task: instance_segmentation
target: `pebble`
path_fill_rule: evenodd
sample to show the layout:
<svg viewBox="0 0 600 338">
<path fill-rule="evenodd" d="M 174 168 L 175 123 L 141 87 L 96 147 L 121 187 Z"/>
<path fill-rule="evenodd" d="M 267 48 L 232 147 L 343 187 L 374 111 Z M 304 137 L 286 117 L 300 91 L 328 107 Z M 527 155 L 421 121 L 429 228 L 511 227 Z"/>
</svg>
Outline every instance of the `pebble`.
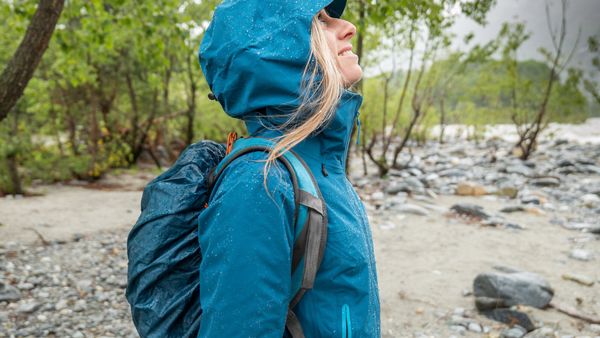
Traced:
<svg viewBox="0 0 600 338">
<path fill-rule="evenodd" d="M 0 297 L 12 297 L 7 306 L 2 306 L 4 300 L 0 300 L 0 337 L 118 337 L 133 338 L 138 336 L 131 320 L 129 305 L 125 298 L 123 287 L 126 282 L 127 263 L 126 248 L 127 229 L 109 233 L 97 234 L 91 240 L 70 241 L 63 244 L 53 243 L 47 246 L 25 245 L 4 243 L 0 244 Z M 14 254 L 1 256 L 5 248 L 17 248 Z M 5 280 L 10 280 L 15 286 L 6 284 Z M 16 317 L 21 320 L 11 320 Z"/>
<path fill-rule="evenodd" d="M 574 249 L 570 252 L 569 257 L 570 257 L 577 260 L 584 261 L 589 261 L 593 259 L 593 255 L 589 251 L 582 249 Z"/>
<path fill-rule="evenodd" d="M 41 307 L 41 304 L 36 302 L 25 302 L 27 303 L 23 303 L 17 308 L 17 312 L 29 314 L 34 312 Z"/>
<path fill-rule="evenodd" d="M 476 332 L 480 333 L 484 331 L 483 330 L 480 324 L 476 323 L 469 323 L 468 327 L 467 328 L 469 331 Z"/>
<path fill-rule="evenodd" d="M 59 311 L 66 308 L 68 305 L 68 301 L 65 299 L 60 299 L 55 305 L 55 309 Z"/>
<path fill-rule="evenodd" d="M 8 284 L 7 284 L 1 280 L 0 281 L 0 302 L 2 301 L 6 301 L 10 302 L 13 301 L 17 301 L 21 299 L 21 294 L 19 290 L 13 286 Z"/>
<path fill-rule="evenodd" d="M 527 332 L 525 329 L 519 326 L 515 326 L 515 327 L 505 330 L 502 331 L 500 337 L 503 338 L 520 338 L 524 336 Z"/>
<path fill-rule="evenodd" d="M 586 194 L 580 197 L 580 199 L 584 206 L 588 207 L 589 208 L 595 208 L 600 206 L 600 198 L 598 195 L 594 194 Z"/>
<path fill-rule="evenodd" d="M 595 280 L 591 277 L 578 274 L 566 273 L 562 275 L 562 279 L 573 281 L 580 284 L 587 286 L 593 286 Z"/>
<path fill-rule="evenodd" d="M 407 203 L 407 204 L 400 205 L 397 209 L 399 212 L 409 214 L 417 215 L 421 216 L 425 216 L 429 215 L 429 214 L 428 210 L 418 205 L 412 204 Z"/>
</svg>

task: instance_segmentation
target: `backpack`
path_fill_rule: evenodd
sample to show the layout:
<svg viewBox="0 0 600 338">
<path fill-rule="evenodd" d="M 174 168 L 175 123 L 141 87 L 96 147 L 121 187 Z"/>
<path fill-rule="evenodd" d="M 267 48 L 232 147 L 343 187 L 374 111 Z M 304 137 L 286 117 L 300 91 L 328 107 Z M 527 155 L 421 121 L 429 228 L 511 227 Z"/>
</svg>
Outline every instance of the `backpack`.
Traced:
<svg viewBox="0 0 600 338">
<path fill-rule="evenodd" d="M 227 145 L 205 140 L 188 146 L 181 154 L 173 166 L 150 182 L 144 189 L 141 204 L 141 214 L 127 237 L 128 277 L 126 297 L 130 305 L 134 324 L 141 337 L 197 337 L 201 320 L 200 287 L 203 278 L 199 273 L 201 254 L 198 238 L 198 216 L 210 201 L 211 193 L 217 185 L 224 169 L 242 155 L 255 151 L 271 152 L 274 146 L 273 141 L 259 137 L 237 139 L 237 133 L 229 133 Z M 293 294 L 288 309 L 286 327 L 292 338 L 304 337 L 300 323 L 292 310 L 306 291 L 312 288 L 316 273 L 322 260 L 327 236 L 327 218 L 325 204 L 315 179 L 306 163 L 294 151 L 288 151 L 279 158 L 292 177 L 295 204 L 294 225 L 294 243 L 292 261 L 292 285 Z"/>
</svg>

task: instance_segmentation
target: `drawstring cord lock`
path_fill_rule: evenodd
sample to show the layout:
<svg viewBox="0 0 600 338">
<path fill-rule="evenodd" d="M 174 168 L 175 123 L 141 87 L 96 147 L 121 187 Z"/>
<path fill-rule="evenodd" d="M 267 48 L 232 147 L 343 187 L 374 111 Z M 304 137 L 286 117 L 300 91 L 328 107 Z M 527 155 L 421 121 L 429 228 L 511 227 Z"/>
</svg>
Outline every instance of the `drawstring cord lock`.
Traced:
<svg viewBox="0 0 600 338">
<path fill-rule="evenodd" d="M 231 132 L 228 134 L 227 143 L 226 154 L 229 154 L 231 151 L 233 147 L 234 142 L 238 139 L 238 135 L 237 132 Z"/>
</svg>

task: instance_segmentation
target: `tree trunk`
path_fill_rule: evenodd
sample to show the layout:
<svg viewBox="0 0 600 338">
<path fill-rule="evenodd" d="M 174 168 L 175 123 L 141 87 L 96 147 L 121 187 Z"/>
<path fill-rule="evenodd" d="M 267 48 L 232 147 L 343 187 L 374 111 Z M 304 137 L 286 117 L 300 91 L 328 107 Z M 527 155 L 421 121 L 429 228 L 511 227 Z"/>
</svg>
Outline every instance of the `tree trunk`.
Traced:
<svg viewBox="0 0 600 338">
<path fill-rule="evenodd" d="M 22 187 L 21 179 L 18 170 L 18 154 L 22 151 L 19 149 L 18 142 L 14 142 L 18 139 L 18 134 L 19 116 L 21 112 L 16 107 L 13 112 L 14 120 L 9 133 L 10 141 L 13 145 L 13 149 L 7 154 L 6 159 L 7 167 L 9 176 L 11 183 L 11 190 L 7 192 L 14 195 L 18 194 L 23 195 L 24 191 Z M 15 148 L 15 143 L 18 145 Z"/>
<path fill-rule="evenodd" d="M 63 9 L 64 4 L 64 0 L 40 0 L 38 7 L 17 50 L 0 76 L 0 122 L 4 119 L 22 95 L 27 85 L 47 48 L 57 22 Z"/>
<path fill-rule="evenodd" d="M 186 141 L 186 145 L 189 145 L 193 143 L 195 137 L 194 132 L 194 128 L 196 109 L 196 100 L 197 86 L 195 82 L 191 59 L 187 57 L 187 64 L 188 78 L 190 82 L 190 89 L 188 101 L 188 109 L 186 113 L 187 117 Z"/>
<path fill-rule="evenodd" d="M 444 143 L 444 136 L 446 124 L 446 120 L 445 101 L 445 90 L 441 95 L 439 102 L 440 106 L 440 126 L 439 143 L 442 144 Z"/>
</svg>

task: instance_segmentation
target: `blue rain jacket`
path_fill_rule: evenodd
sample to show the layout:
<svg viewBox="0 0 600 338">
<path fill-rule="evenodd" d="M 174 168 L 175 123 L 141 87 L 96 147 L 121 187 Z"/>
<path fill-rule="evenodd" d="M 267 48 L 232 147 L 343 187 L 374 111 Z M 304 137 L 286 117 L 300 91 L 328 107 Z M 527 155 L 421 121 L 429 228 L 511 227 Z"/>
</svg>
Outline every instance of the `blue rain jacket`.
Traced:
<svg viewBox="0 0 600 338">
<path fill-rule="evenodd" d="M 199 337 L 281 337 L 286 335 L 285 326 L 288 303 L 293 296 L 291 277 L 291 262 L 293 243 L 294 195 L 290 176 L 279 162 L 270 170 L 267 177 L 268 193 L 263 186 L 265 153 L 254 152 L 242 156 L 227 167 L 218 182 L 207 207 L 199 216 L 199 240 L 203 258 L 199 268 L 201 277 L 200 296 L 202 313 Z M 332 16 L 340 17 L 346 1 L 316 0 L 226 0 L 218 7 L 201 43 L 199 54 L 200 62 L 208 84 L 227 114 L 243 120 L 251 136 L 272 137 L 282 133 L 264 126 L 274 126 L 285 120 L 285 115 L 299 104 L 302 74 L 310 53 L 310 29 L 312 17 L 326 6 Z M 372 236 L 364 206 L 345 174 L 345 163 L 353 127 L 357 120 L 362 96 L 345 90 L 334 117 L 325 126 L 293 148 L 311 168 L 327 205 L 328 235 L 324 257 L 312 289 L 307 292 L 294 310 L 302 325 L 306 337 L 380 337 L 380 305 Z"/>
</svg>

